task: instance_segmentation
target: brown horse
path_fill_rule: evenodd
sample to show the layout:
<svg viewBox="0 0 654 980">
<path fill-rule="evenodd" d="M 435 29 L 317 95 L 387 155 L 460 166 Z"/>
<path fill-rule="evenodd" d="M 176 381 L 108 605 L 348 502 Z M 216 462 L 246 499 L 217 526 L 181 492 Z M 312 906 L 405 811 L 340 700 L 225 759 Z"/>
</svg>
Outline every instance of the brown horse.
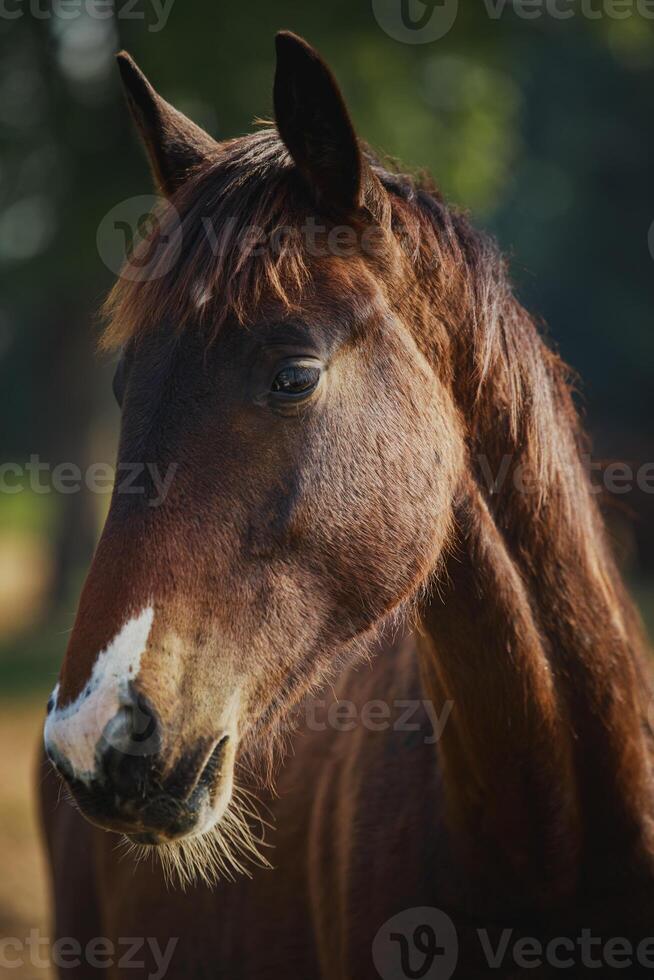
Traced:
<svg viewBox="0 0 654 980">
<path fill-rule="evenodd" d="M 114 387 L 123 411 L 119 463 L 140 465 L 140 484 L 114 494 L 46 721 L 45 750 L 77 803 L 58 802 L 59 780 L 48 765 L 41 806 L 53 880 L 57 937 L 69 938 L 61 976 L 164 976 L 178 978 L 368 978 L 433 977 L 603 975 L 621 966 L 640 976 L 654 965 L 654 811 L 650 701 L 638 621 L 614 567 L 587 473 L 566 370 L 513 295 L 498 251 L 426 183 L 390 171 L 357 139 L 338 87 L 322 59 L 303 40 L 284 32 L 277 37 L 276 124 L 219 144 L 159 97 L 127 55 L 118 56 L 122 79 L 159 188 L 169 201 L 108 299 L 105 347 L 123 350 Z M 149 475 L 154 464 L 174 476 L 162 501 Z M 115 831 L 141 850 L 121 854 Z M 229 861 L 248 872 L 227 881 Z"/>
</svg>

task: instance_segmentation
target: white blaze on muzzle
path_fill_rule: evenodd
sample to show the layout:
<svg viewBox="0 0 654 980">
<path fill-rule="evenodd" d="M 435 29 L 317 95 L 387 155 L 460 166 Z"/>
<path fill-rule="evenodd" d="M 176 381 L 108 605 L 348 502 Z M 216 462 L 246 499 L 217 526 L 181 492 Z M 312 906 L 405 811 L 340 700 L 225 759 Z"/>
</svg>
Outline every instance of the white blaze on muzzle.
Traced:
<svg viewBox="0 0 654 980">
<path fill-rule="evenodd" d="M 137 679 L 142 656 L 146 649 L 154 615 L 154 607 L 148 606 L 127 622 L 104 650 L 98 655 L 89 680 L 75 701 L 60 709 L 57 705 L 59 685 L 55 687 L 52 697 L 53 705 L 45 724 L 44 737 L 46 748 L 67 762 L 76 778 L 89 783 L 95 774 L 98 742 L 107 724 L 112 720 L 123 705 L 130 703 L 129 684 Z"/>
</svg>

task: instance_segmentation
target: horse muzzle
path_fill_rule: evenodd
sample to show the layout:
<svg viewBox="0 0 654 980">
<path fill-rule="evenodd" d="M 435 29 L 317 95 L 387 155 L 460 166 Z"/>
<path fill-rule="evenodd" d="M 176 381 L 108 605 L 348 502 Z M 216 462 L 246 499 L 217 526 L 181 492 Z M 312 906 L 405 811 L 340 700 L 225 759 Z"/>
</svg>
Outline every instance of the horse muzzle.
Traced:
<svg viewBox="0 0 654 980">
<path fill-rule="evenodd" d="M 208 739 L 201 739 L 184 751 L 171 768 L 161 750 L 165 740 L 159 717 L 151 703 L 130 684 L 117 712 L 104 727 L 95 747 L 93 768 L 79 771 L 65 750 L 71 743 L 64 733 L 66 718 L 49 727 L 46 721 L 45 746 L 47 755 L 68 786 L 83 815 L 93 823 L 105 829 L 124 833 L 139 843 L 158 844 L 200 833 L 215 824 L 229 801 L 231 794 L 234 748 L 234 740 L 227 732 Z"/>
</svg>

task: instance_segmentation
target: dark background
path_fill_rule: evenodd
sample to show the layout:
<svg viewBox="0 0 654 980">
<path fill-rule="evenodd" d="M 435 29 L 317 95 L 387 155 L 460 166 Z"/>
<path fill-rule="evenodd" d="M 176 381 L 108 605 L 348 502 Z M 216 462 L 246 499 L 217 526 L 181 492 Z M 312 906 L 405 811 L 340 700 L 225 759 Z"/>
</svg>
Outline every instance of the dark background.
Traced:
<svg viewBox="0 0 654 980">
<path fill-rule="evenodd" d="M 463 0 L 451 30 L 430 44 L 403 43 L 386 33 L 373 13 L 373 0 L 243 0 L 176 0 L 161 31 L 151 0 L 91 7 L 92 0 L 0 0 L 0 391 L 2 395 L 0 462 L 22 465 L 34 455 L 51 468 L 63 463 L 113 462 L 118 419 L 110 388 L 113 364 L 95 353 L 99 327 L 96 311 L 114 276 L 100 258 L 96 238 L 102 220 L 117 204 L 150 191 L 149 176 L 124 106 L 112 55 L 122 45 L 130 50 L 163 94 L 220 138 L 248 132 L 254 116 L 270 116 L 274 32 L 284 26 L 304 35 L 324 52 L 340 80 L 362 137 L 408 166 L 429 168 L 450 200 L 470 210 L 477 223 L 494 232 L 509 256 L 520 296 L 548 325 L 549 337 L 579 374 L 579 399 L 598 460 L 628 460 L 634 468 L 653 460 L 653 261 L 647 239 L 654 217 L 653 152 L 654 24 L 627 1 L 587 0 L 584 17 L 578 0 L 556 0 L 574 14 L 565 20 L 547 13 L 528 21 L 501 0 Z M 48 472 L 39 476 L 42 492 L 25 480 L 17 493 L 0 492 L 0 933 L 24 938 L 35 925 L 47 932 L 45 880 L 34 816 L 34 763 L 47 694 L 55 682 L 81 584 L 108 502 L 108 494 L 48 492 Z M 609 497 L 607 513 L 621 561 L 650 626 L 654 620 L 654 495 L 636 491 Z M 46 971 L 25 966 L 12 974 L 22 980 L 42 980 Z M 375 6 L 396 12 L 402 0 L 374 0 Z M 410 0 L 414 17 L 426 12 L 420 0 Z"/>
</svg>

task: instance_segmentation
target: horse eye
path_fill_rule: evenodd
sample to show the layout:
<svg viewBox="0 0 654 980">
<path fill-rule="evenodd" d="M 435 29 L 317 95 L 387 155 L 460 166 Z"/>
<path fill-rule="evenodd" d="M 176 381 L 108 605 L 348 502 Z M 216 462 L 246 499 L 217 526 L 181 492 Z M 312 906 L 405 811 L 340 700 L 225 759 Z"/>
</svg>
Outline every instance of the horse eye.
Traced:
<svg viewBox="0 0 654 980">
<path fill-rule="evenodd" d="M 274 394 L 284 397 L 295 397 L 309 393 L 317 386 L 321 372 L 319 367 L 300 365 L 289 365 L 278 372 L 273 381 L 271 389 Z"/>
</svg>

